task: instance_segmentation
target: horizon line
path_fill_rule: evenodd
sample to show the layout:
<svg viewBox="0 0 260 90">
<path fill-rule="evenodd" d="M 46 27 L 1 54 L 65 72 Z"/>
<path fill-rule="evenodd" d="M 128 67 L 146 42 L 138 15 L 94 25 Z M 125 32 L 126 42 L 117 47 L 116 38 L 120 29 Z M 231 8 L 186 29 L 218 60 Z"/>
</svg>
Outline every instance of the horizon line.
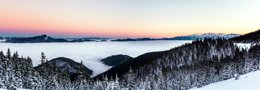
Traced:
<svg viewBox="0 0 260 90">
<path fill-rule="evenodd" d="M 198 33 L 188 34 L 182 35 L 178 35 L 167 37 L 116 37 L 102 36 L 98 36 L 88 35 L 84 36 L 70 35 L 66 35 L 50 34 L 45 34 L 47 33 L 39 34 L 29 34 L 31 33 L 25 34 L 21 34 L 9 33 L 9 35 L 7 34 L 0 34 L 0 37 L 30 37 L 37 36 L 46 35 L 51 37 L 60 38 L 82 38 L 91 37 L 106 38 L 168 38 L 172 37 L 185 36 L 197 35 L 202 34 L 227 34 L 225 35 L 231 34 L 235 34 L 242 35 L 244 34 L 232 33 L 220 33 L 208 32 L 206 33 Z M 249 31 L 248 33 L 250 33 Z"/>
</svg>

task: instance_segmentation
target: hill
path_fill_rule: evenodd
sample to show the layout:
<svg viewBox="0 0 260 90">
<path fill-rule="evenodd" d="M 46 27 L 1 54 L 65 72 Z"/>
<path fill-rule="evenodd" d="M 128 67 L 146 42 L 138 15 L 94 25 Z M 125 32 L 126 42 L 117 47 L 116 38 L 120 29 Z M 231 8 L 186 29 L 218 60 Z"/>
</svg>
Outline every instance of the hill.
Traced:
<svg viewBox="0 0 260 90">
<path fill-rule="evenodd" d="M 72 80 L 74 80 L 74 79 L 78 74 L 79 76 L 80 71 L 84 73 L 83 74 L 88 76 L 89 78 L 90 76 L 93 72 L 93 71 L 87 68 L 87 67 L 80 63 L 74 61 L 68 58 L 62 57 L 58 57 L 60 58 L 56 58 L 46 62 L 34 68 L 41 74 L 46 73 L 46 70 L 51 67 L 51 69 L 56 70 L 58 72 L 64 72 L 68 73 L 71 77 Z"/>
<path fill-rule="evenodd" d="M 35 43 L 50 42 L 70 42 L 64 39 L 56 38 L 51 37 L 47 35 L 39 35 L 41 36 L 26 37 L 14 37 L 6 38 L 6 41 L 4 42 L 11 43 Z"/>
<path fill-rule="evenodd" d="M 229 39 L 235 42 L 248 43 L 259 43 L 260 41 L 260 30 L 258 30 L 244 35 L 238 36 L 240 37 L 236 37 Z"/>
<path fill-rule="evenodd" d="M 109 79 L 115 79 L 119 78 L 120 82 L 134 87 L 129 88 L 136 89 L 141 88 L 144 84 L 146 89 L 159 90 L 163 89 L 186 90 L 195 87 L 202 87 L 209 84 L 233 78 L 238 75 L 242 75 L 248 73 L 252 71 L 259 70 L 260 61 L 259 60 L 260 50 L 260 46 L 258 45 L 251 47 L 248 52 L 239 49 L 232 41 L 221 39 L 203 39 L 205 40 L 194 41 L 193 43 L 184 45 L 167 51 L 147 53 L 137 57 L 131 60 L 128 60 L 117 66 L 98 76 L 94 78 L 98 80 Z"/>
<path fill-rule="evenodd" d="M 133 58 L 127 55 L 114 55 L 109 57 L 108 57 L 101 60 L 101 62 L 102 62 L 107 65 L 110 66 L 116 66 L 120 64 L 129 59 L 131 59 Z"/>
</svg>

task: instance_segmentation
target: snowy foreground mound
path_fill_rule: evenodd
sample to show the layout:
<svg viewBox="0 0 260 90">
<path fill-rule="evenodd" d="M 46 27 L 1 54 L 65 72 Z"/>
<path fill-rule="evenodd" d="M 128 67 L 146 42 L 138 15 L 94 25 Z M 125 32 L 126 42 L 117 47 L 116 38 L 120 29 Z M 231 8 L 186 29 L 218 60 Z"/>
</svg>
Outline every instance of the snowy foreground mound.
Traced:
<svg viewBox="0 0 260 90">
<path fill-rule="evenodd" d="M 239 80 L 235 80 L 235 78 L 234 78 L 227 80 L 219 82 L 213 83 L 201 88 L 194 88 L 189 90 L 259 90 L 260 88 L 259 82 L 260 80 L 260 71 L 255 71 L 257 72 L 253 72 L 243 75 L 242 75 L 237 79 Z"/>
</svg>

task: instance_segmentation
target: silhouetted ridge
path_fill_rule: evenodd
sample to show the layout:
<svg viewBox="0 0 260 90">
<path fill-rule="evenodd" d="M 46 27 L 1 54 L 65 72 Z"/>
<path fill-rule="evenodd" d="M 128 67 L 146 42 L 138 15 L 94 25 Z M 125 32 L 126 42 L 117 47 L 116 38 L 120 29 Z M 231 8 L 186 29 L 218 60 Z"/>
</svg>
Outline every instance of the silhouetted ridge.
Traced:
<svg viewBox="0 0 260 90">
<path fill-rule="evenodd" d="M 260 30 L 258 30 L 244 35 L 242 35 L 238 37 L 231 38 L 230 40 L 237 42 L 246 43 L 259 43 L 260 41 Z"/>
<path fill-rule="evenodd" d="M 6 38 L 8 39 L 4 42 L 13 43 L 34 43 L 49 42 L 70 42 L 64 39 L 56 38 L 54 38 L 49 36 L 45 34 L 43 35 L 31 37 L 16 37 Z"/>
<path fill-rule="evenodd" d="M 58 72 L 68 73 L 71 77 L 72 81 L 73 80 L 77 77 L 76 76 L 80 74 L 80 73 L 86 75 L 90 78 L 90 75 L 92 75 L 93 71 L 87 68 L 87 67 L 80 63 L 74 61 L 68 58 L 62 57 L 58 57 L 60 58 L 56 58 L 46 62 L 47 63 L 44 63 L 34 68 L 41 73 L 46 73 L 45 69 L 49 68 L 50 67 Z"/>
<path fill-rule="evenodd" d="M 102 62 L 107 65 L 110 66 L 116 66 L 129 59 L 131 59 L 133 58 L 127 55 L 114 55 L 109 57 L 108 57 L 101 60 L 101 62 Z"/>
<path fill-rule="evenodd" d="M 121 76 L 128 72 L 130 68 L 135 69 L 139 68 L 140 67 L 146 65 L 144 64 L 148 64 L 152 62 L 158 58 L 163 56 L 164 54 L 168 52 L 169 51 L 162 51 L 160 52 L 152 52 L 141 55 L 135 58 L 129 59 L 116 66 L 105 72 L 95 77 L 97 79 L 101 79 L 105 77 L 106 75 L 109 78 L 114 78 L 117 76 L 115 75 Z"/>
</svg>

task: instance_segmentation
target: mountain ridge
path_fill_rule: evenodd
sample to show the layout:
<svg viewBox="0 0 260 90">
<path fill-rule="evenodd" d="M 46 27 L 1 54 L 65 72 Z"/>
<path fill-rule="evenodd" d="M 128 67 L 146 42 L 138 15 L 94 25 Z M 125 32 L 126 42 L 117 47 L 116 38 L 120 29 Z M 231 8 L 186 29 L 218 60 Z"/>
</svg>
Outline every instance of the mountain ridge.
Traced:
<svg viewBox="0 0 260 90">
<path fill-rule="evenodd" d="M 241 35 L 239 34 L 231 34 L 215 33 L 200 33 L 198 34 L 186 35 L 173 37 L 169 38 L 133 38 L 117 39 L 111 41 L 146 41 L 161 40 L 195 40 L 199 39 L 212 38 L 212 39 L 221 38 L 228 39 L 233 38 Z"/>
<path fill-rule="evenodd" d="M 30 37 L 12 37 L 6 38 L 6 41 L 4 42 L 11 43 L 35 43 L 50 42 L 70 42 L 66 40 L 61 38 L 54 38 L 49 36 L 45 34 L 42 35 Z"/>
<path fill-rule="evenodd" d="M 260 28 L 259 30 L 249 33 L 242 35 L 238 37 L 235 37 L 228 40 L 230 40 L 235 42 L 248 43 L 253 43 L 251 42 L 255 43 L 259 43 L 260 41 Z"/>
<path fill-rule="evenodd" d="M 233 38 L 241 35 L 237 34 L 232 34 L 214 33 L 199 33 L 197 34 L 187 35 L 179 36 L 164 38 L 147 38 L 149 37 L 143 38 L 130 38 L 114 39 L 110 38 L 92 37 L 74 38 L 56 38 L 49 36 L 45 34 L 36 36 L 28 37 L 4 37 L 1 39 L 7 39 L 3 42 L 10 43 L 34 43 L 55 42 L 98 42 L 111 41 L 115 42 L 132 41 L 146 41 L 163 40 L 194 40 L 208 38 L 221 38 L 228 39 Z"/>
</svg>

